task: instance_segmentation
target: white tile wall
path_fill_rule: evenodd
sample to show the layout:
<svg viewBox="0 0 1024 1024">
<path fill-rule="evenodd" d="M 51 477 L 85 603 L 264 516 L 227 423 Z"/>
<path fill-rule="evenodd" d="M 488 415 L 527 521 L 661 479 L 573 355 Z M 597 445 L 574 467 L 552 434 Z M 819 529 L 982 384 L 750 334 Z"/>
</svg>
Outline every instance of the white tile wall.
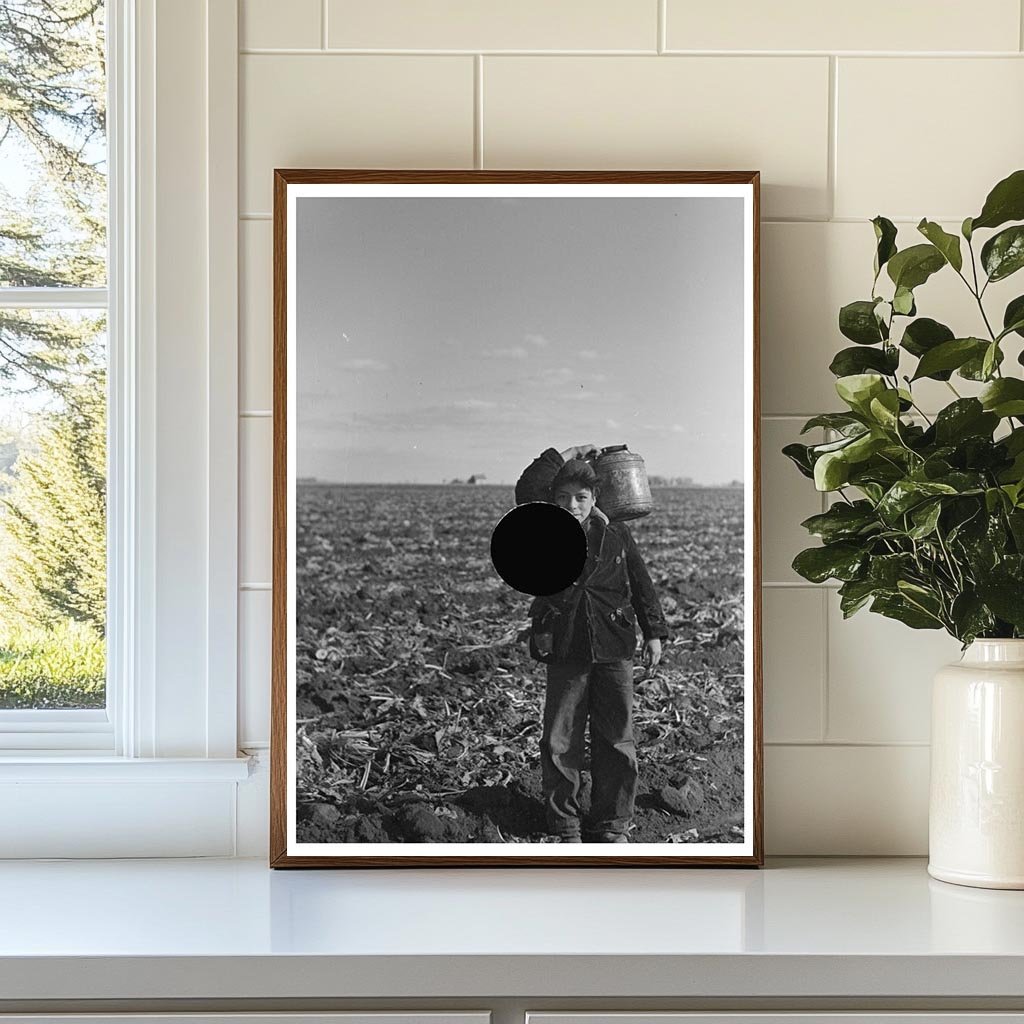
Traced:
<svg viewBox="0 0 1024 1024">
<path fill-rule="evenodd" d="M 320 49 L 322 42 L 322 0 L 288 0 L 286 12 L 280 0 L 241 0 L 239 14 L 239 39 L 241 48 L 291 48 Z"/>
<path fill-rule="evenodd" d="M 240 477 L 240 530 L 239 573 L 241 585 L 268 584 L 271 580 L 272 496 L 272 419 L 268 416 L 258 417 L 243 417 L 240 422 L 239 453 Z"/>
<path fill-rule="evenodd" d="M 779 454 L 809 413 L 837 407 L 827 363 L 843 342 L 835 327 L 839 305 L 870 294 L 873 233 L 866 219 L 880 212 L 900 222 L 901 242 L 908 245 L 919 217 L 942 220 L 949 229 L 976 211 L 994 180 L 1024 163 L 1024 57 L 1019 0 L 988 0 L 972 5 L 866 0 L 854 9 L 794 0 L 759 6 L 736 0 L 697 5 L 686 0 L 494 1 L 485 5 L 462 0 L 356 2 L 352 0 L 242 0 L 241 113 L 241 411 L 269 410 L 271 395 L 270 223 L 271 172 L 274 166 L 760 168 L 763 185 L 762 327 L 766 797 L 766 845 L 769 853 L 920 854 L 927 848 L 928 688 L 933 669 L 959 652 L 955 641 L 865 614 L 842 622 L 834 589 L 809 586 L 788 568 L 794 553 L 810 542 L 798 522 L 823 506 L 810 484 Z M 269 591 L 270 561 L 271 420 L 245 415 L 241 424 L 240 733 L 249 744 L 265 743 L 269 696 Z M 918 308 L 963 334 L 979 332 L 977 307 L 948 271 L 918 290 Z M 934 411 L 952 397 L 944 386 L 921 391 L 926 410 Z M 989 292 L 995 308 L 1018 292 L 1006 281 Z M 250 830 L 243 845 L 260 852 L 259 832 Z"/>
<path fill-rule="evenodd" d="M 766 588 L 763 597 L 763 653 L 764 737 L 768 743 L 820 742 L 824 735 L 824 680 L 826 643 L 826 601 L 835 599 L 833 594 L 823 588 L 791 587 Z"/>
<path fill-rule="evenodd" d="M 826 739 L 838 741 L 886 743 L 897 742 L 928 742 L 930 735 L 930 689 L 932 677 L 940 667 L 960 657 L 960 643 L 943 631 L 921 630 L 910 631 L 902 623 L 862 611 L 843 621 L 838 596 L 828 595 L 828 697 Z"/>
<path fill-rule="evenodd" d="M 433 57 L 410 56 L 251 54 L 240 57 L 241 199 L 243 213 L 272 211 L 272 175 L 275 167 L 390 166 L 449 168 L 473 166 L 473 58 L 469 56 Z"/>
<path fill-rule="evenodd" d="M 762 412 L 770 415 L 807 414 L 841 407 L 828 366 L 836 350 L 854 344 L 838 334 L 838 308 L 852 300 L 870 298 L 873 275 L 874 233 L 868 218 L 854 222 L 770 223 L 762 225 Z M 945 268 L 916 290 L 917 312 L 947 325 L 959 336 L 979 336 L 986 331 L 976 301 L 953 269 Z M 944 383 L 923 380 L 914 385 L 915 394 L 926 413 L 941 408 L 954 397 Z M 1011 278 L 991 286 L 985 300 L 989 309 L 1000 309 L 1019 292 L 1019 285 Z M 901 249 L 925 240 L 915 228 L 920 219 L 898 225 L 897 241 Z M 956 379 L 957 392 L 966 396 L 979 390 L 976 384 Z M 946 231 L 959 233 L 960 221 L 941 222 Z"/>
<path fill-rule="evenodd" d="M 556 5 L 547 0 L 519 0 L 513 5 L 506 3 L 481 3 L 477 0 L 436 0 L 427 4 L 420 0 L 328 0 L 328 45 L 332 48 L 478 50 L 602 50 L 655 52 L 657 48 L 657 0 L 560 0 Z"/>
<path fill-rule="evenodd" d="M 762 207 L 768 216 L 824 217 L 828 206 L 828 59 L 823 57 L 768 58 L 640 57 L 529 57 L 486 58 L 483 73 L 483 154 L 486 167 L 762 169 Z"/>
<path fill-rule="evenodd" d="M 988 0 L 980 4 L 938 3 L 934 0 L 905 0 L 897 5 L 885 0 L 861 0 L 856 4 L 822 4 L 817 0 L 790 0 L 775 4 L 754 4 L 747 0 L 718 0 L 714 3 L 696 3 L 691 0 L 667 0 L 666 39 L 669 50 L 833 51 L 1015 51 L 1020 13 L 1018 0 Z"/>
<path fill-rule="evenodd" d="M 896 60 L 875 58 L 839 59 L 837 71 L 837 150 L 835 212 L 839 216 L 870 217 L 883 210 L 891 218 L 898 217 L 960 220 L 979 211 L 985 194 L 996 181 L 1020 166 L 1024 145 L 1024 60 L 1013 58 L 959 58 L 946 57 Z M 884 130 L 894 114 L 902 126 L 891 135 Z"/>
<path fill-rule="evenodd" d="M 823 431 L 814 430 L 805 435 L 799 434 L 804 422 L 803 418 L 763 419 L 761 428 L 762 510 L 762 577 L 765 584 L 796 583 L 803 581 L 791 567 L 792 560 L 798 552 L 817 543 L 799 524 L 809 517 L 824 511 L 823 496 L 781 451 L 784 446 L 794 442 L 809 444 L 823 441 Z"/>
<path fill-rule="evenodd" d="M 262 685 L 243 685 L 240 695 L 238 717 L 239 744 L 242 749 L 266 743 L 269 736 L 270 708 L 271 624 L 271 591 L 267 589 L 241 591 L 239 598 L 239 676 L 243 681 L 260 680 Z"/>
<path fill-rule="evenodd" d="M 239 235 L 239 263 L 240 287 L 239 330 L 244 343 L 240 348 L 239 365 L 239 408 L 242 412 L 269 411 L 272 407 L 272 385 L 273 363 L 272 332 L 273 283 L 272 266 L 272 222 L 268 219 L 241 221 Z"/>
</svg>

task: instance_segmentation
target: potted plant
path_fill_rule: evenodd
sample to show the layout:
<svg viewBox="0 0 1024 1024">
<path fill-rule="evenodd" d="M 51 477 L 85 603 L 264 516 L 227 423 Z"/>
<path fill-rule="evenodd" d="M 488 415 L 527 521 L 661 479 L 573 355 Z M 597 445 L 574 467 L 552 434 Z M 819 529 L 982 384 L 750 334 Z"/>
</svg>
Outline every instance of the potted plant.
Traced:
<svg viewBox="0 0 1024 1024">
<path fill-rule="evenodd" d="M 801 524 L 823 542 L 798 553 L 792 568 L 814 583 L 836 578 L 844 618 L 866 608 L 917 629 L 944 629 L 963 643 L 961 662 L 939 671 L 933 686 L 929 872 L 946 881 L 991 887 L 1024 888 L 1024 388 L 1017 336 L 1024 337 L 1024 293 L 1011 300 L 999 316 L 985 303 L 987 288 L 1024 268 L 1024 181 L 1024 170 L 1018 170 L 992 188 L 979 214 L 963 221 L 959 236 L 924 218 L 916 227 L 923 239 L 899 249 L 895 224 L 880 215 L 872 220 L 876 239 L 872 296 L 845 304 L 838 314 L 839 331 L 852 345 L 837 352 L 830 365 L 844 410 L 814 416 L 803 429 L 825 428 L 824 444 L 789 444 L 783 451 L 817 489 L 835 496 L 827 510 Z M 976 327 L 950 326 L 919 314 L 914 291 L 938 272 L 956 274 L 975 300 L 978 315 Z M 924 413 L 914 389 L 924 380 L 938 381 L 949 390 L 949 403 L 932 417 Z"/>
</svg>

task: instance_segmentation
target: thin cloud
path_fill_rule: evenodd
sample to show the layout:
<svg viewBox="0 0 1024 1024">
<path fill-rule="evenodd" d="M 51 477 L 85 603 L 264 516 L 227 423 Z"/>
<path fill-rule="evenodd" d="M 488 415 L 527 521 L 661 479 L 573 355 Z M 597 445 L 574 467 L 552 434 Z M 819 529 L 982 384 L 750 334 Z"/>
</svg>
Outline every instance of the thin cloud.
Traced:
<svg viewBox="0 0 1024 1024">
<path fill-rule="evenodd" d="M 484 350 L 482 354 L 485 357 L 499 359 L 525 359 L 528 355 L 526 348 L 522 346 L 514 346 L 510 347 Z"/>
<path fill-rule="evenodd" d="M 538 348 L 547 348 L 550 344 L 550 340 L 541 334 L 535 333 L 526 333 L 523 338 L 524 342 Z"/>
<path fill-rule="evenodd" d="M 603 359 L 604 355 L 593 349 L 584 349 L 577 352 L 578 357 L 585 360 L 591 361 Z"/>
</svg>

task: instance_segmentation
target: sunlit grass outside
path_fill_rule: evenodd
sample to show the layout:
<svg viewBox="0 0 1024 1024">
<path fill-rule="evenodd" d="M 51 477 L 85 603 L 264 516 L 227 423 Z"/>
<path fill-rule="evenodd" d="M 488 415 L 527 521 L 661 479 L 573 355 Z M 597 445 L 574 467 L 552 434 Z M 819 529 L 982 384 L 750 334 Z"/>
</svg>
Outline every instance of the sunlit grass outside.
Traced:
<svg viewBox="0 0 1024 1024">
<path fill-rule="evenodd" d="M 105 642 L 89 625 L 70 620 L 48 629 L 11 626 L 0 621 L 0 709 L 101 708 L 105 703 Z"/>
<path fill-rule="evenodd" d="M 104 0 L 2 0 L 0 23 L 0 295 L 0 709 L 102 708 L 105 703 L 106 563 L 106 342 L 104 310 L 19 308 L 11 289 L 72 289 L 103 287 L 106 282 L 107 188 L 105 13 Z"/>
</svg>

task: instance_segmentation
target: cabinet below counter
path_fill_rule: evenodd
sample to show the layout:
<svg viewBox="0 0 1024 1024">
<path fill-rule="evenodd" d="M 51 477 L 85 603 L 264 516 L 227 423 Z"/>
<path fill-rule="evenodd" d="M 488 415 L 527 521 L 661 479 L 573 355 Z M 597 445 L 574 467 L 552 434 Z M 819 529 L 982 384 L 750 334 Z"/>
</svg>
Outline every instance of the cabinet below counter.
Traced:
<svg viewBox="0 0 1024 1024">
<path fill-rule="evenodd" d="M 67 1012 L 91 1013 L 90 1024 L 136 1024 L 135 1011 L 150 1010 L 146 1024 L 183 1020 L 237 1024 L 369 1024 L 439 1024 L 842 1024 L 895 1024 L 890 1010 L 948 1010 L 947 1024 L 1024 1024 L 1024 893 L 968 889 L 932 880 L 920 859 L 772 858 L 764 869 L 522 868 L 271 871 L 258 860 L 195 860 L 6 862 L 0 864 L 0 1024 L 32 1012 L 34 1024 L 58 1020 L 85 1024 Z M 938 1015 L 905 1013 L 900 1024 L 922 1024 Z"/>
</svg>

